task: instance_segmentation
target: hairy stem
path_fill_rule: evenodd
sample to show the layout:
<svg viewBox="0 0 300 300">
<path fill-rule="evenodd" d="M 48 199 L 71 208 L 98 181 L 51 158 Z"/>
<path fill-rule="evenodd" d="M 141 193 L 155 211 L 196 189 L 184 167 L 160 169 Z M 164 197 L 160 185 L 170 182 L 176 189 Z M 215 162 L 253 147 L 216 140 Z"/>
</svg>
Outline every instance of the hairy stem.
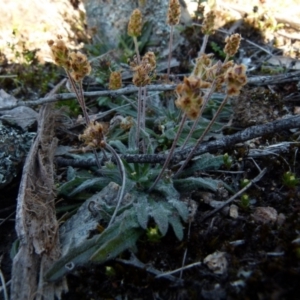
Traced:
<svg viewBox="0 0 300 300">
<path fill-rule="evenodd" d="M 120 157 L 112 147 L 108 144 L 106 144 L 105 147 L 112 155 L 116 161 L 117 165 L 119 169 L 122 181 L 122 184 L 120 189 L 119 190 L 117 200 L 117 204 L 113 214 L 108 225 L 109 228 L 113 223 L 117 214 L 119 208 L 125 193 L 126 178 L 126 174 L 125 170 L 124 165 Z"/>
<path fill-rule="evenodd" d="M 203 40 L 201 48 L 199 52 L 198 53 L 198 57 L 205 52 L 206 47 L 208 42 L 209 35 L 205 34 L 203 38 Z"/>
<path fill-rule="evenodd" d="M 138 92 L 138 100 L 137 117 L 137 121 L 136 138 L 136 146 L 138 150 L 139 148 L 140 130 L 141 123 L 142 111 L 142 87 L 139 87 Z"/>
<path fill-rule="evenodd" d="M 167 168 L 172 157 L 177 144 L 179 138 L 183 129 L 187 116 L 185 113 L 183 116 L 176 135 L 170 150 L 163 166 L 160 172 L 155 181 L 152 185 L 149 190 L 150 191 L 154 188 L 161 178 L 166 168 Z"/>
<path fill-rule="evenodd" d="M 168 79 L 170 75 L 170 68 L 171 62 L 172 52 L 173 36 L 174 30 L 174 26 L 170 26 L 170 32 L 169 47 L 168 62 L 167 75 Z"/>
<path fill-rule="evenodd" d="M 196 143 L 192 149 L 190 153 L 184 162 L 176 173 L 174 177 L 177 177 L 185 167 L 191 159 L 193 157 L 194 153 L 201 142 L 203 141 L 204 137 L 210 129 L 213 124 L 223 108 L 227 101 L 229 97 L 230 96 L 226 95 L 219 107 L 217 111 L 212 119 Z"/>
<path fill-rule="evenodd" d="M 140 56 L 138 44 L 137 37 L 133 36 L 133 38 L 135 49 L 136 55 L 137 57 L 137 61 L 139 65 L 140 63 Z"/>
<path fill-rule="evenodd" d="M 214 80 L 210 89 L 208 93 L 205 98 L 204 102 L 200 110 L 199 116 L 197 118 L 194 122 L 191 129 L 182 146 L 181 149 L 185 149 L 184 148 L 188 142 L 192 135 L 195 130 L 196 127 L 199 121 L 202 116 L 204 110 L 215 89 L 216 84 L 216 80 Z"/>
</svg>

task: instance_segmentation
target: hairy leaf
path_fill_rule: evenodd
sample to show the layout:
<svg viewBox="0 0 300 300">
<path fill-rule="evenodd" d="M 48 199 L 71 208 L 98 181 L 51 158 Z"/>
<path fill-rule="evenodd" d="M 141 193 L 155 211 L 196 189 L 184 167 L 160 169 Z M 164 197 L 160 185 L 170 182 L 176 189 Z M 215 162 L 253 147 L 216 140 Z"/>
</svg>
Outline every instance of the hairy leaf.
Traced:
<svg viewBox="0 0 300 300">
<path fill-rule="evenodd" d="M 149 216 L 149 208 L 148 204 L 147 197 L 146 195 L 142 196 L 141 196 L 138 201 L 134 206 L 136 211 L 137 219 L 139 224 L 143 229 L 147 229 L 147 227 Z"/>
<path fill-rule="evenodd" d="M 183 227 L 179 217 L 176 215 L 174 214 L 169 217 L 169 222 L 171 225 L 177 238 L 181 241 L 182 240 L 184 235 L 183 231 Z"/>
<path fill-rule="evenodd" d="M 91 257 L 90 260 L 94 262 L 101 263 L 103 263 L 109 260 L 114 258 L 124 251 L 134 246 L 137 240 L 140 236 L 142 233 L 144 231 L 138 228 L 130 228 L 125 231 L 121 234 L 112 239 L 109 240 L 105 243 L 99 248 L 95 252 Z"/>
<path fill-rule="evenodd" d="M 95 189 L 96 187 L 100 190 L 104 187 L 108 185 L 111 180 L 108 178 L 100 177 L 102 178 L 97 178 L 89 179 L 85 181 L 82 183 L 71 192 L 69 193 L 69 197 L 71 197 L 87 189 L 92 187 Z"/>
<path fill-rule="evenodd" d="M 215 192 L 217 189 L 220 182 L 220 181 L 209 178 L 200 178 L 191 177 L 184 179 L 174 180 L 174 184 L 176 188 L 180 191 L 189 191 L 201 188 L 210 190 Z"/>
<path fill-rule="evenodd" d="M 193 159 L 192 162 L 193 162 L 191 166 L 182 172 L 181 177 L 185 177 L 193 175 L 195 171 L 201 171 L 216 170 L 220 168 L 223 164 L 223 156 L 215 156 L 208 153 Z"/>
<path fill-rule="evenodd" d="M 170 205 L 171 204 L 175 207 L 179 214 L 182 219 L 186 222 L 188 220 L 189 212 L 186 204 L 183 202 L 179 200 L 175 199 L 173 199 L 169 200 Z"/>
<path fill-rule="evenodd" d="M 168 228 L 168 217 L 171 213 L 171 211 L 166 209 L 163 204 L 164 203 L 160 203 L 152 202 L 151 205 L 151 215 L 154 219 L 160 231 L 163 236 L 166 235 Z"/>
</svg>

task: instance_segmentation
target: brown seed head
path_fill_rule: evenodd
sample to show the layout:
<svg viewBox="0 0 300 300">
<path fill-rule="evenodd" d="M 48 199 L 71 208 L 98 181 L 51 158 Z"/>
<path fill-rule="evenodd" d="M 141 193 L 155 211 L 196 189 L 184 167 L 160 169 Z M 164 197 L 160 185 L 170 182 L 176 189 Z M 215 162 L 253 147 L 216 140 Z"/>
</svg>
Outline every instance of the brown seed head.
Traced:
<svg viewBox="0 0 300 300">
<path fill-rule="evenodd" d="M 177 25 L 179 23 L 180 19 L 181 11 L 181 7 L 179 1 L 180 0 L 170 0 L 169 3 L 169 5 L 167 17 L 167 24 L 171 26 Z"/>
<path fill-rule="evenodd" d="M 247 83 L 246 66 L 242 64 L 240 65 L 235 65 L 229 68 L 226 73 L 225 75 L 225 79 L 227 86 L 227 94 L 230 95 L 238 95 L 243 86 Z"/>
<path fill-rule="evenodd" d="M 212 60 L 213 54 L 207 54 L 203 53 L 196 59 L 196 63 L 194 67 L 194 69 L 192 75 L 197 77 L 202 78 L 206 71 L 206 69 L 212 65 Z"/>
<path fill-rule="evenodd" d="M 136 37 L 140 36 L 142 31 L 142 15 L 140 10 L 139 9 L 135 9 L 132 13 L 128 24 L 128 28 L 127 32 L 129 36 Z"/>
<path fill-rule="evenodd" d="M 65 42 L 61 39 L 60 35 L 56 41 L 50 40 L 49 39 L 48 44 L 51 50 L 52 57 L 55 63 L 56 64 L 66 69 L 70 68 L 69 67 L 69 59 L 68 54 L 69 56 L 69 50 L 65 44 Z"/>
<path fill-rule="evenodd" d="M 109 89 L 112 90 L 116 90 L 121 88 L 122 86 L 122 76 L 120 71 L 115 71 L 110 74 L 109 83 Z"/>
<path fill-rule="evenodd" d="M 200 90 L 205 86 L 207 86 L 207 82 L 193 76 L 183 78 L 183 82 L 178 85 L 175 90 L 178 98 L 175 102 L 176 106 L 181 109 L 186 113 L 189 118 L 194 119 L 198 117 L 200 112 L 199 112 L 204 100 L 203 95 L 204 93 Z"/>
<path fill-rule="evenodd" d="M 240 44 L 241 38 L 240 34 L 233 34 L 233 35 L 226 37 L 225 41 L 226 43 L 225 48 L 224 46 L 224 51 L 229 57 L 234 56 L 237 52 L 239 48 Z"/>
<path fill-rule="evenodd" d="M 152 52 L 148 52 L 143 56 L 142 61 L 143 62 L 150 65 L 151 71 L 153 71 L 156 67 L 156 58 L 154 53 Z"/>
<path fill-rule="evenodd" d="M 91 70 L 91 66 L 86 56 L 86 55 L 83 54 L 79 52 L 71 52 L 69 55 L 70 62 L 71 74 L 72 78 L 76 81 L 80 81 L 86 76 L 90 74 Z"/>
<path fill-rule="evenodd" d="M 84 142 L 84 144 L 91 148 L 96 149 L 101 148 L 104 140 L 104 128 L 102 124 L 97 122 L 91 122 L 86 128 L 84 131 L 85 132 L 81 135 L 79 135 L 79 140 Z"/>
<path fill-rule="evenodd" d="M 211 35 L 214 34 L 214 30 L 215 22 L 216 15 L 215 15 L 214 11 L 211 11 L 207 13 L 204 20 L 202 28 L 202 32 L 207 35 Z"/>
<path fill-rule="evenodd" d="M 134 61 L 130 63 L 131 69 L 135 72 L 133 76 L 133 84 L 139 87 L 142 87 L 147 85 L 150 84 L 151 80 L 150 74 L 152 73 L 156 66 L 156 61 L 155 56 L 153 52 L 147 52 L 143 57 L 139 65 L 135 59 Z"/>
</svg>

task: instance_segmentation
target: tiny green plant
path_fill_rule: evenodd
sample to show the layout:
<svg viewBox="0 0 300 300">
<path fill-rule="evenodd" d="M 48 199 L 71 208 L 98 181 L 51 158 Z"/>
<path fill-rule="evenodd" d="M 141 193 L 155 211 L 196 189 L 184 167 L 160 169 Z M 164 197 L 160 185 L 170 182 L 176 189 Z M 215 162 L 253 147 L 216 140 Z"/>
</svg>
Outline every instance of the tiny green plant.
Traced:
<svg viewBox="0 0 300 300">
<path fill-rule="evenodd" d="M 229 170 L 231 168 L 232 164 L 232 158 L 227 154 L 229 153 L 225 153 L 223 156 L 223 160 L 225 168 Z"/>
<path fill-rule="evenodd" d="M 240 205 L 241 207 L 245 209 L 249 208 L 250 204 L 250 198 L 248 194 L 244 194 L 241 196 Z"/>
<path fill-rule="evenodd" d="M 162 237 L 161 233 L 159 231 L 158 226 L 154 226 L 156 227 L 149 227 L 146 232 L 147 238 L 149 242 L 154 243 L 160 242 Z"/>
<path fill-rule="evenodd" d="M 295 188 L 299 185 L 300 181 L 300 179 L 295 177 L 297 176 L 293 173 L 289 171 L 288 171 L 283 174 L 283 176 L 282 181 L 284 186 L 288 188 Z"/>
</svg>

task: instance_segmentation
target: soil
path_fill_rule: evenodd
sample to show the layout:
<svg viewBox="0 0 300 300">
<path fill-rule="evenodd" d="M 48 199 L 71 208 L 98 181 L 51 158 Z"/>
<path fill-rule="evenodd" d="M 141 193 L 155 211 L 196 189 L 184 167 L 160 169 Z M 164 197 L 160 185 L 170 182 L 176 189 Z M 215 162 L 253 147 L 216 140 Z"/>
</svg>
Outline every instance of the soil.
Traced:
<svg viewBox="0 0 300 300">
<path fill-rule="evenodd" d="M 63 295 L 62 299 L 227 299 L 300 299 L 300 196 L 299 131 L 295 129 L 270 134 L 217 151 L 213 155 L 223 155 L 227 152 L 232 160 L 229 165 L 224 164 L 219 170 L 207 172 L 197 171 L 197 175 L 222 180 L 229 188 L 222 187 L 215 193 L 198 189 L 183 192 L 181 197 L 193 200 L 199 206 L 190 223 L 186 224 L 184 239 L 180 242 L 171 230 L 163 237 L 151 242 L 146 232 L 138 241 L 134 256 L 145 265 L 139 268 L 131 261 L 132 255 L 128 250 L 117 258 L 101 265 L 95 264 L 79 268 L 67 276 L 69 292 Z M 247 63 L 250 77 L 296 72 L 300 48 L 298 32 L 293 26 L 286 24 L 277 30 L 265 29 L 261 32 L 252 22 L 239 25 L 236 30 L 244 37 L 236 61 Z M 225 136 L 254 125 L 263 124 L 299 113 L 299 80 L 260 87 L 247 85 L 239 98 L 229 108 L 229 113 L 222 115 L 219 121 L 224 127 L 219 135 Z M 8 64 L 13 58 L 14 51 L 3 52 L 8 58 L 2 60 L 0 75 L 30 73 L 32 77 L 23 77 L 23 84 L 8 78 L 2 79 L 2 89 L 20 99 L 37 99 L 43 96 L 65 75 L 47 64 L 41 68 L 35 58 L 30 66 L 14 63 Z M 0 211 L 1 269 L 7 283 L 11 276 L 11 264 L 10 251 L 16 236 L 14 229 L 14 214 L 20 175 L 1 191 Z M 181 64 L 173 74 L 187 74 L 188 67 L 199 50 L 200 30 L 197 26 L 190 26 L 181 33 L 186 42 L 173 53 Z M 288 10 L 290 18 L 299 17 L 298 1 L 254 1 L 259 10 L 274 15 L 280 12 L 285 18 Z M 213 51 L 217 57 L 222 55 L 219 50 L 223 48 L 225 34 L 221 31 L 230 29 L 235 21 L 222 9 L 218 14 L 219 30 L 209 39 L 220 47 L 208 43 L 208 52 Z M 254 179 L 266 167 L 266 174 L 257 182 L 225 208 L 209 217 L 204 217 L 214 209 L 214 201 L 225 201 L 241 189 L 241 181 Z M 67 132 L 60 128 L 57 134 L 62 145 L 78 148 L 77 131 Z M 165 277 L 157 278 L 148 268 L 152 268 L 162 273 L 178 269 L 191 264 L 191 268 L 172 274 L 173 278 Z M 57 186 L 66 180 L 66 168 L 57 165 Z M 43 89 L 31 78 L 48 74 L 48 83 Z M 92 97 L 86 101 L 91 113 L 97 113 L 101 110 Z M 70 118 L 75 125 L 78 107 L 70 106 Z M 244 9 L 248 1 L 221 1 L 225 4 L 237 4 Z M 280 59 L 274 64 L 264 64 L 270 57 L 270 52 Z M 72 199 L 62 198 L 58 207 L 73 204 Z M 214 253 L 220 258 L 207 264 L 205 258 Z M 268 147 L 288 143 L 283 150 L 275 151 Z M 44 1 L 50 7 L 70 3 L 51 1 Z M 78 38 L 70 37 L 70 44 L 74 44 L 83 39 L 81 34 Z M 24 32 L 22 38 L 31 36 L 30 25 Z M 288 66 L 280 60 L 282 56 L 290 58 Z M 100 84 L 93 86 L 92 90 L 105 88 Z M 225 16 L 231 20 L 222 25 Z M 40 42 L 45 43 L 48 37 L 43 36 Z M 113 115 L 104 120 L 108 123 Z M 2 40 L 7 39 L 1 31 Z M 267 20 L 262 17 L 261 24 Z M 284 11 L 279 9 L 284 5 Z"/>
</svg>

